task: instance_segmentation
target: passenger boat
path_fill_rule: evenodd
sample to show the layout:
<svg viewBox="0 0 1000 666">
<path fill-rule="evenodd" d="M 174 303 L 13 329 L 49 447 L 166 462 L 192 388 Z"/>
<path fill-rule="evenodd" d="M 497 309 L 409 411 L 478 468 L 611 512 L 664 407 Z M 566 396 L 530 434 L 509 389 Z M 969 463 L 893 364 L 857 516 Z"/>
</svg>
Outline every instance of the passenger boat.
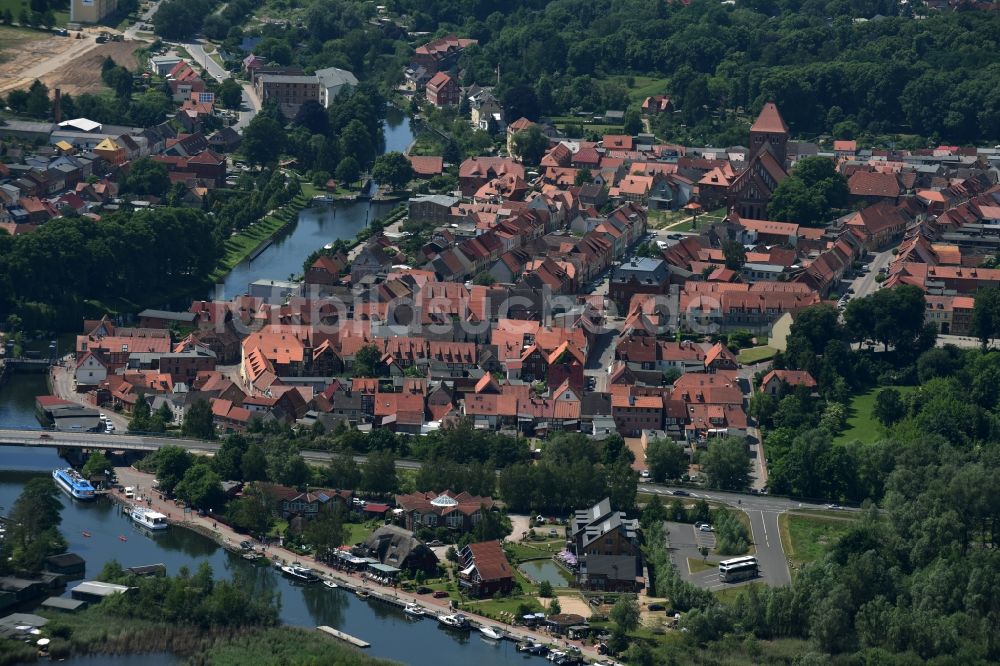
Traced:
<svg viewBox="0 0 1000 666">
<path fill-rule="evenodd" d="M 408 603 L 404 608 L 404 613 L 412 617 L 418 618 L 422 618 L 426 613 L 422 607 L 414 603 Z"/>
<path fill-rule="evenodd" d="M 95 498 L 95 490 L 93 486 L 77 472 L 71 468 L 53 470 L 52 475 L 53 479 L 58 487 L 75 499 L 80 500 L 91 500 Z"/>
<path fill-rule="evenodd" d="M 439 616 L 439 623 L 446 628 L 461 630 L 465 630 L 469 629 L 469 623 L 466 617 L 462 614 L 456 613 L 457 614 L 443 615 Z"/>
<path fill-rule="evenodd" d="M 331 580 L 324 580 L 323 583 L 327 588 L 332 589 L 338 589 L 339 587 L 337 583 Z"/>
<path fill-rule="evenodd" d="M 537 642 L 529 641 L 518 644 L 517 651 L 540 656 L 547 655 L 548 649 L 544 644 Z"/>
<path fill-rule="evenodd" d="M 505 636 L 505 635 L 501 627 L 494 625 L 490 626 L 482 626 L 479 630 L 482 635 L 493 640 L 502 640 Z"/>
<path fill-rule="evenodd" d="M 309 583 L 318 581 L 318 578 L 311 568 L 301 566 L 296 564 L 291 565 L 281 566 L 282 573 L 291 578 L 303 582 L 309 582 Z"/>
<path fill-rule="evenodd" d="M 139 525 L 147 529 L 157 531 L 166 529 L 168 527 L 167 516 L 151 509 L 145 508 L 139 506 L 135 506 L 130 509 L 129 514 L 130 518 Z"/>
</svg>

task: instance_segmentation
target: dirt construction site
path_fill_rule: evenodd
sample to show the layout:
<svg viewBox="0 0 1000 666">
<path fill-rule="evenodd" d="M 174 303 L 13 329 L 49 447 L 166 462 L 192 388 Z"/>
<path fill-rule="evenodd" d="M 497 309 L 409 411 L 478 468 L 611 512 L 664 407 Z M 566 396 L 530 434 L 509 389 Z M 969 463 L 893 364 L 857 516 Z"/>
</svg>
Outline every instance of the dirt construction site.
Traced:
<svg viewBox="0 0 1000 666">
<path fill-rule="evenodd" d="M 97 30 L 82 31 L 83 38 L 76 38 L 78 31 L 71 31 L 68 36 L 59 36 L 24 30 L 8 35 L 5 29 L 0 36 L 0 94 L 17 89 L 28 88 L 36 78 L 46 84 L 50 90 L 60 88 L 63 93 L 78 94 L 106 89 L 101 79 L 101 64 L 108 55 L 118 64 L 133 70 L 137 67 L 135 51 L 146 44 L 140 41 L 96 43 Z"/>
</svg>

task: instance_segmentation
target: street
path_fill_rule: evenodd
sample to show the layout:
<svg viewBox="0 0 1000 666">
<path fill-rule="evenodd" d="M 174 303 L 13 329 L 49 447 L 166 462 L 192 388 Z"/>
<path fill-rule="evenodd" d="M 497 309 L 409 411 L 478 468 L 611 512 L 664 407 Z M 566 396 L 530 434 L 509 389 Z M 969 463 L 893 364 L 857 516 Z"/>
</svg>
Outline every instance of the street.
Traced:
<svg viewBox="0 0 1000 666">
<path fill-rule="evenodd" d="M 880 269 L 888 266 L 893 257 L 892 250 L 890 249 L 877 254 L 868 261 L 869 270 L 861 274 L 852 281 L 851 286 L 854 290 L 852 298 L 862 298 L 869 295 L 878 289 L 879 285 L 875 278 L 879 275 Z"/>
</svg>

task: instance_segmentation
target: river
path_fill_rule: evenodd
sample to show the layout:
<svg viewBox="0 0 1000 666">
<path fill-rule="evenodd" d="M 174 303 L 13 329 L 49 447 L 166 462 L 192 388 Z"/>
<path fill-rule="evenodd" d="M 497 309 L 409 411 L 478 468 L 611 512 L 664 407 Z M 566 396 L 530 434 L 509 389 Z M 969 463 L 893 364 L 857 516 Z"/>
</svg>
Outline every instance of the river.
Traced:
<svg viewBox="0 0 1000 666">
<path fill-rule="evenodd" d="M 249 283 L 261 279 L 287 280 L 290 275 L 302 274 L 304 260 L 314 251 L 338 239 L 351 239 L 372 220 L 387 214 L 397 204 L 357 201 L 301 210 L 295 225 L 275 238 L 273 243 L 252 261 L 242 262 L 230 272 L 212 295 L 213 299 L 228 299 L 247 292 Z M 403 152 L 414 139 L 409 117 L 391 105 L 387 111 L 384 133 L 384 150 Z"/>
<path fill-rule="evenodd" d="M 97 576 L 106 562 L 114 558 L 124 566 L 163 563 L 172 576 L 184 565 L 192 570 L 208 561 L 217 577 L 236 578 L 255 589 L 276 591 L 281 597 L 280 619 L 286 624 L 311 628 L 320 625 L 330 625 L 371 643 L 370 654 L 409 664 L 443 666 L 496 666 L 523 660 L 511 642 L 491 643 L 476 634 L 456 634 L 442 630 L 431 620 L 412 621 L 398 609 L 376 601 L 362 601 L 344 590 L 330 590 L 320 585 L 300 586 L 275 573 L 273 568 L 252 564 L 218 546 L 213 540 L 177 527 L 155 535 L 137 528 L 109 499 L 90 503 L 75 502 L 60 494 L 64 506 L 61 529 L 71 551 L 86 559 L 86 578 Z M 0 513 L 6 514 L 29 479 L 66 464 L 52 448 L 0 447 Z M 45 392 L 44 377 L 32 375 L 14 375 L 0 390 L 0 427 L 37 425 L 33 412 L 34 395 Z M 119 666 L 133 666 L 128 660 L 106 662 L 72 659 L 69 664 L 113 663 Z M 151 666 L 171 664 L 170 656 L 158 656 Z M 531 662 L 540 664 L 542 659 L 530 658 Z"/>
</svg>

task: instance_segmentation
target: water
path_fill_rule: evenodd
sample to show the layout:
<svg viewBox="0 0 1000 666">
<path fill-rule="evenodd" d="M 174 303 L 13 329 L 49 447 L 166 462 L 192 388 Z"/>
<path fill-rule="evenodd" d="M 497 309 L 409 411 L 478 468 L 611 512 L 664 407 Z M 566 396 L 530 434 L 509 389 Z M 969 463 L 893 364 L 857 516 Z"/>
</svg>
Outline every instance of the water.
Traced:
<svg viewBox="0 0 1000 666">
<path fill-rule="evenodd" d="M 345 590 L 331 590 L 321 585 L 299 585 L 279 575 L 270 567 L 250 563 L 216 545 L 214 541 L 184 529 L 172 528 L 154 535 L 136 526 L 109 500 L 86 503 L 75 502 L 60 494 L 64 506 L 61 529 L 71 551 L 86 559 L 86 578 L 96 577 L 106 562 L 115 558 L 125 567 L 162 563 L 173 576 L 184 565 L 193 571 L 203 562 L 209 563 L 217 577 L 231 579 L 237 576 L 242 584 L 261 591 L 270 590 L 280 595 L 281 604 L 280 619 L 286 624 L 311 628 L 321 625 L 330 625 L 372 643 L 371 654 L 409 664 L 443 666 L 462 666 L 472 663 L 482 666 L 497 666 L 523 660 L 511 641 L 487 642 L 476 632 L 461 634 L 443 630 L 431 619 L 412 621 L 398 608 L 374 601 L 361 601 Z M 17 447 L 0 447 L 0 511 L 7 513 L 28 479 L 64 464 L 53 449 L 29 449 Z M 117 666 L 131 666 L 131 662 L 112 662 Z M 76 662 L 71 664 L 110 663 L 106 662 Z"/>
<path fill-rule="evenodd" d="M 351 239 L 372 220 L 387 214 L 397 204 L 357 201 L 306 209 L 300 212 L 297 222 L 290 230 L 276 238 L 272 244 L 254 260 L 241 263 L 232 270 L 221 284 L 221 293 L 216 292 L 212 297 L 218 299 L 228 299 L 247 292 L 249 283 L 261 279 L 287 280 L 290 275 L 302 274 L 304 260 L 314 251 L 338 239 Z M 404 151 L 414 139 L 410 126 L 410 119 L 395 107 L 389 107 L 384 131 L 385 151 Z"/>
<path fill-rule="evenodd" d="M 0 422 L 4 427 L 35 428 L 41 427 L 34 413 L 35 396 L 49 394 L 45 374 L 22 374 L 10 373 L 7 381 L 0 385 Z M 0 458 L 0 466 L 5 466 L 4 461 Z"/>
<path fill-rule="evenodd" d="M 564 587 L 568 584 L 566 578 L 562 575 L 560 567 L 548 558 L 544 560 L 533 560 L 522 563 L 519 567 L 529 578 L 537 582 L 547 581 L 552 585 L 556 587 Z"/>
<path fill-rule="evenodd" d="M 181 659 L 169 653 L 149 653 L 133 655 L 110 655 L 104 654 L 75 656 L 59 663 L 71 666 L 176 666 L 182 663 Z"/>
</svg>

